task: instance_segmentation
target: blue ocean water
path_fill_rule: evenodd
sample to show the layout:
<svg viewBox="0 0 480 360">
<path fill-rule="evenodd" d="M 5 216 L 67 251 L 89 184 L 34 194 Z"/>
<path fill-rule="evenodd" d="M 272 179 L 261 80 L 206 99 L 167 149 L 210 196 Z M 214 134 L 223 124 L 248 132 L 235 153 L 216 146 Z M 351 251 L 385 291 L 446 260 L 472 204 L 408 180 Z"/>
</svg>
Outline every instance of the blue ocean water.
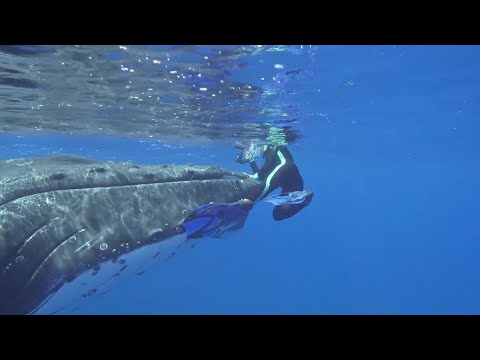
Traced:
<svg viewBox="0 0 480 360">
<path fill-rule="evenodd" d="M 480 314 L 480 286 L 477 280 L 480 273 L 480 172 L 478 167 L 480 150 L 480 46 L 317 46 L 308 56 L 299 56 L 295 51 L 266 53 L 258 56 L 247 65 L 232 71 L 231 78 L 244 82 L 258 83 L 279 73 L 273 64 L 281 64 L 284 69 L 307 69 L 308 76 L 277 78 L 272 86 L 285 86 L 301 112 L 298 124 L 302 137 L 288 146 L 304 178 L 305 187 L 316 192 L 312 203 L 295 217 L 281 222 L 273 221 L 271 204 L 259 203 L 251 213 L 242 232 L 229 239 L 201 239 L 196 247 L 140 276 L 124 279 L 107 294 L 92 299 L 78 310 L 78 314 Z M 141 163 L 179 163 L 212 164 L 248 172 L 248 167 L 234 162 L 236 151 L 228 141 L 202 145 L 168 146 L 151 141 L 111 136 L 16 135 L 9 134 L 0 136 L 0 159 L 45 155 L 54 151 L 119 161 L 131 160 Z M 267 101 L 258 106 L 270 106 Z"/>
</svg>

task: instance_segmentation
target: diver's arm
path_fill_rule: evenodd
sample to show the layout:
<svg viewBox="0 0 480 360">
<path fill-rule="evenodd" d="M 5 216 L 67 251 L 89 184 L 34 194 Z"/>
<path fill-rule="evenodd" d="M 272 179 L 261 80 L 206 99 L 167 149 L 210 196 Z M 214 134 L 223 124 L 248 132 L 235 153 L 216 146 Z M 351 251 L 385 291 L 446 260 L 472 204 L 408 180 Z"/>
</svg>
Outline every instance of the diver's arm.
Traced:
<svg viewBox="0 0 480 360">
<path fill-rule="evenodd" d="M 237 162 L 241 164 L 244 164 L 248 162 L 254 174 L 257 174 L 259 170 L 259 168 L 255 161 L 256 160 L 252 160 L 246 159 L 243 152 L 241 152 L 237 155 L 236 162 Z"/>
<path fill-rule="evenodd" d="M 259 169 L 259 168 L 255 161 L 250 161 L 249 164 L 253 173 L 256 174 L 258 173 Z"/>
</svg>

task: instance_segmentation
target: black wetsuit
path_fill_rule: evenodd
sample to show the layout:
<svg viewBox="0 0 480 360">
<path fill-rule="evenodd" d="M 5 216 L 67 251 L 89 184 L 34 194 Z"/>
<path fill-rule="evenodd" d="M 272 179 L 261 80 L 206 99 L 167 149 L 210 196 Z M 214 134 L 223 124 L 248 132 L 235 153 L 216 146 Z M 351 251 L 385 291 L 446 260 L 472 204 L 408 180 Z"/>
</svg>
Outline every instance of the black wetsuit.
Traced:
<svg viewBox="0 0 480 360">
<path fill-rule="evenodd" d="M 300 191 L 304 189 L 303 179 L 295 163 L 291 154 L 286 146 L 273 146 L 269 145 L 264 152 L 264 156 L 265 162 L 261 168 L 258 167 L 255 161 L 250 161 L 249 163 L 253 172 L 258 180 L 264 182 L 265 186 L 263 191 L 257 200 L 257 202 L 279 187 L 281 187 L 283 193 L 287 192 Z M 275 220 L 282 220 L 291 217 L 305 207 L 311 202 L 313 196 L 313 192 L 300 204 L 287 204 L 274 206 L 273 216 Z"/>
</svg>

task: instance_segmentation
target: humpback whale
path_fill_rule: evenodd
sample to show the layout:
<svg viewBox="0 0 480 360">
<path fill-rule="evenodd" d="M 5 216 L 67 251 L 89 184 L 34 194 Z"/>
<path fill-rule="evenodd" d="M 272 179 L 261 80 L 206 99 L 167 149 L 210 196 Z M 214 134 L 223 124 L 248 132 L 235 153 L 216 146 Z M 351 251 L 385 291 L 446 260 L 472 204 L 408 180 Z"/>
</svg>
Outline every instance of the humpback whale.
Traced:
<svg viewBox="0 0 480 360">
<path fill-rule="evenodd" d="M 218 237 L 222 232 L 240 229 L 254 204 L 280 186 L 283 193 L 303 191 L 303 180 L 286 146 L 268 148 L 262 168 L 250 161 L 254 175 L 215 166 L 173 165 L 148 165 L 125 162 L 104 161 L 71 155 L 55 155 L 0 161 L 0 314 L 37 314 L 68 313 L 74 310 L 71 305 L 105 291 L 118 278 L 128 273 L 140 275 L 153 263 L 168 259 L 203 235 Z M 300 203 L 280 203 L 274 206 L 273 218 L 277 221 L 292 217 L 311 202 L 314 192 L 309 192 Z"/>
<path fill-rule="evenodd" d="M 212 202 L 232 203 L 244 199 L 256 199 L 263 190 L 262 184 L 247 174 L 213 166 L 173 165 L 141 165 L 130 162 L 112 162 L 68 155 L 56 155 L 44 157 L 15 159 L 0 162 L 0 314 L 52 313 L 62 309 L 62 303 L 67 297 L 84 298 L 97 293 L 99 286 L 112 280 L 134 265 L 132 260 L 137 256 L 137 265 L 152 259 L 168 258 L 185 242 L 183 221 L 199 207 Z"/>
</svg>

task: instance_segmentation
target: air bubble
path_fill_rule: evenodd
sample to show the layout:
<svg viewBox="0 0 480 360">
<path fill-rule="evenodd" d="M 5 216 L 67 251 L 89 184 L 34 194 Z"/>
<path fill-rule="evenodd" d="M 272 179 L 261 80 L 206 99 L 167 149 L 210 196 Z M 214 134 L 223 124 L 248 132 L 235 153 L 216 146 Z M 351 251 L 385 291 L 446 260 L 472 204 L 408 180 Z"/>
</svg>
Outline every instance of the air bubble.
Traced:
<svg viewBox="0 0 480 360">
<path fill-rule="evenodd" d="M 108 247 L 109 246 L 105 243 L 103 243 L 100 245 L 100 249 L 102 250 L 106 250 Z"/>
</svg>

